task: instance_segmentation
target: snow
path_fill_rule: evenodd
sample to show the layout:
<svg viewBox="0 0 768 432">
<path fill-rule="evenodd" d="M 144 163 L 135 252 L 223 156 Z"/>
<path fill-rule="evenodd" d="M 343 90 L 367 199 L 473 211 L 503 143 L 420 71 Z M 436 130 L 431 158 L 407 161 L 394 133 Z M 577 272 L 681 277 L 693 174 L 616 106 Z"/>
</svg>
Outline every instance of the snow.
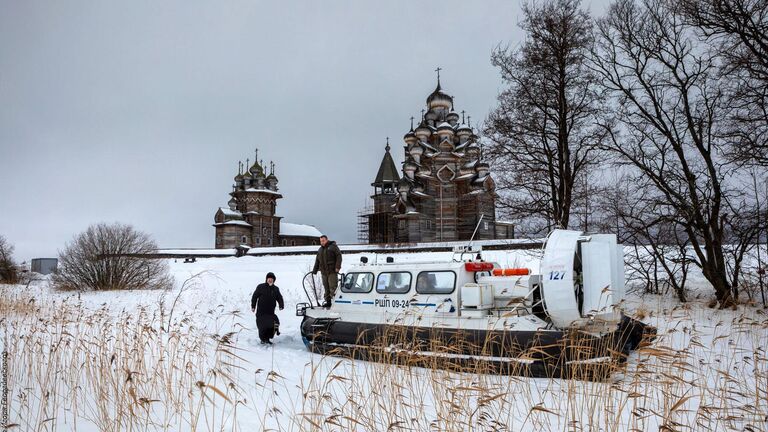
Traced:
<svg viewBox="0 0 768 432">
<path fill-rule="evenodd" d="M 316 237 L 320 237 L 322 234 L 317 228 L 311 225 L 296 224 L 287 222 L 280 222 L 280 230 L 279 234 L 282 236 L 297 236 Z"/>
<path fill-rule="evenodd" d="M 159 249 L 155 252 L 159 255 L 177 255 L 200 256 L 233 256 L 237 253 L 235 249 Z"/>
<path fill-rule="evenodd" d="M 230 220 L 232 221 L 228 221 L 221 223 L 217 223 L 213 225 L 215 226 L 228 225 L 237 225 L 251 227 L 251 224 L 241 220 Z"/>
<path fill-rule="evenodd" d="M 276 195 L 280 195 L 278 192 L 267 189 L 259 188 L 249 188 L 245 189 L 245 192 L 252 192 L 267 193 Z"/>
<path fill-rule="evenodd" d="M 233 210 L 227 207 L 220 207 L 219 209 L 225 216 L 242 217 L 242 215 L 239 211 Z"/>
<path fill-rule="evenodd" d="M 766 313 L 752 306 L 740 306 L 738 310 L 713 310 L 706 307 L 708 289 L 700 273 L 691 274 L 689 282 L 703 298 L 682 306 L 668 297 L 632 295 L 625 304 L 628 312 L 659 328 L 659 338 L 648 348 L 632 354 L 626 369 L 605 383 L 463 374 L 311 355 L 302 344 L 295 304 L 306 301 L 300 282 L 315 261 L 313 255 L 295 256 L 247 256 L 239 258 L 200 258 L 194 263 L 165 259 L 176 282 L 173 291 L 140 291 L 75 293 L 51 291 L 46 278 L 28 286 L 0 286 L 0 313 L 8 324 L 10 359 L 10 423 L 20 423 L 18 430 L 108 430 L 119 407 L 137 414 L 125 417 L 121 430 L 385 430 L 401 420 L 407 429 L 548 430 L 661 430 L 720 430 L 765 430 L 768 401 L 765 396 L 768 367 L 764 349 L 768 342 Z M 259 345 L 249 301 L 252 292 L 271 270 L 287 304 L 279 313 L 282 333 L 269 348 Z M 540 250 L 484 251 L 484 257 L 505 267 L 538 268 Z M 396 262 L 449 260 L 454 255 L 449 252 L 395 254 Z M 376 260 L 366 245 L 345 245 L 343 272 L 363 256 Z M 122 400 L 131 393 L 150 402 Z M 17 305 L 11 314 L 3 305 L 7 300 Z M 131 342 L 139 335 L 157 342 Z M 92 380 L 101 373 L 110 378 L 102 383 Z M 524 243 L 538 240 L 505 240 L 498 243 Z M 26 355 L 13 355 L 27 343 Z M 159 359 L 146 352 L 163 353 Z"/>
</svg>

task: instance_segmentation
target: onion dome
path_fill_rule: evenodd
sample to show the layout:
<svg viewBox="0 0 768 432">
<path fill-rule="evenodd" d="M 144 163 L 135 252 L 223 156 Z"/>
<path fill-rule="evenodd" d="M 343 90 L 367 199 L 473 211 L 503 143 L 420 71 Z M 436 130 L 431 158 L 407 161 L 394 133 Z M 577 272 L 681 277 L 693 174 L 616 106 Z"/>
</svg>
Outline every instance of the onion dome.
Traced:
<svg viewBox="0 0 768 432">
<path fill-rule="evenodd" d="M 443 92 L 443 90 L 440 86 L 440 80 L 438 80 L 435 89 L 427 98 L 427 105 L 430 109 L 439 107 L 441 108 L 450 109 L 453 104 L 453 98 Z"/>
<path fill-rule="evenodd" d="M 465 123 L 461 123 L 458 128 L 457 131 L 457 135 L 462 136 L 468 136 L 472 134 L 473 133 L 472 128 L 471 128 Z"/>
<path fill-rule="evenodd" d="M 416 133 L 415 135 L 414 130 L 413 123 L 414 117 L 410 117 L 410 130 L 405 134 L 403 138 L 406 143 L 410 144 L 415 141 L 417 140 Z"/>
<path fill-rule="evenodd" d="M 413 179 L 416 171 L 418 167 L 415 163 L 409 161 L 404 164 L 403 171 L 406 175 L 409 178 Z"/>
<path fill-rule="evenodd" d="M 398 185 L 398 191 L 401 193 L 406 193 L 410 191 L 411 187 L 411 183 L 404 177 L 399 180 Z"/>
<path fill-rule="evenodd" d="M 427 105 L 430 109 L 440 107 L 448 109 L 452 106 L 452 97 L 443 92 L 440 85 L 439 80 L 437 86 L 433 92 L 428 96 L 426 101 Z"/>
<path fill-rule="evenodd" d="M 426 138 L 430 136 L 432 132 L 431 128 L 427 125 L 425 121 L 422 121 L 420 125 L 416 128 L 415 133 L 415 135 L 421 139 L 422 140 L 426 140 Z"/>
<path fill-rule="evenodd" d="M 269 189 L 275 191 L 277 190 L 278 179 L 274 173 L 275 164 L 272 162 L 270 162 L 270 173 L 266 178 L 266 182 L 268 186 Z"/>
<path fill-rule="evenodd" d="M 465 153 L 467 157 L 473 160 L 477 159 L 479 156 L 480 150 L 479 145 L 478 147 L 476 143 L 470 143 L 466 148 Z"/>
<path fill-rule="evenodd" d="M 273 174 L 275 173 L 270 173 L 266 178 L 266 182 L 270 189 L 271 189 L 275 190 L 277 186 L 278 180 L 278 178 Z"/>
<path fill-rule="evenodd" d="M 437 128 L 437 133 L 440 137 L 444 138 L 452 136 L 454 134 L 454 130 L 452 126 L 448 123 L 446 122 L 442 122 Z"/>
<path fill-rule="evenodd" d="M 243 179 L 242 168 L 242 162 L 239 161 L 238 164 L 238 172 L 236 176 L 234 178 L 236 185 L 241 185 Z"/>
<path fill-rule="evenodd" d="M 452 125 L 456 125 L 458 122 L 459 118 L 459 114 L 452 110 L 452 111 L 447 114 L 446 117 L 446 121 Z"/>
<path fill-rule="evenodd" d="M 258 161 L 255 161 L 253 165 L 250 167 L 249 171 L 253 177 L 263 177 L 265 176 L 264 171 L 261 165 L 260 165 Z"/>
<path fill-rule="evenodd" d="M 252 176 L 249 171 L 245 171 L 242 175 L 242 179 L 251 179 L 252 177 Z"/>
<path fill-rule="evenodd" d="M 231 210 L 236 210 L 237 205 L 237 201 L 233 195 L 232 198 L 228 201 L 228 205 Z"/>
</svg>

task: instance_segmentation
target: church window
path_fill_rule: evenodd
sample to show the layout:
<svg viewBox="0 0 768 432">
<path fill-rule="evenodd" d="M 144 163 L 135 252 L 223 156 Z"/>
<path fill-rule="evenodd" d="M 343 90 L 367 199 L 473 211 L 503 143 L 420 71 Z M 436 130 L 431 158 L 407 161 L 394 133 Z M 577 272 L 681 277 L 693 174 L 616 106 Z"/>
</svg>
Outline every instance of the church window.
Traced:
<svg viewBox="0 0 768 432">
<path fill-rule="evenodd" d="M 268 241 L 267 242 L 268 246 L 271 246 L 273 242 L 271 238 L 270 238 L 266 240 Z"/>
<path fill-rule="evenodd" d="M 246 236 L 242 236 L 241 239 L 241 243 L 245 244 L 246 242 L 247 244 L 247 238 Z"/>
<path fill-rule="evenodd" d="M 291 244 L 292 246 L 296 246 L 296 241 L 294 240 L 292 240 Z"/>
<path fill-rule="evenodd" d="M 261 245 L 261 237 L 257 237 L 255 242 L 257 246 L 258 245 Z"/>
</svg>

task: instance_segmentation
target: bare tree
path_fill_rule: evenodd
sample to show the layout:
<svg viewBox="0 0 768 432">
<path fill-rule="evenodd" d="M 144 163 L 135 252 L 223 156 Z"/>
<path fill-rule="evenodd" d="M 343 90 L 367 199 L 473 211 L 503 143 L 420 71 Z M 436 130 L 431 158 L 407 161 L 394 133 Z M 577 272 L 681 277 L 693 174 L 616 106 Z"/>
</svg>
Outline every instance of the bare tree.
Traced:
<svg viewBox="0 0 768 432">
<path fill-rule="evenodd" d="M 694 260 L 691 254 L 691 246 L 677 215 L 672 207 L 667 205 L 657 191 L 648 184 L 648 180 L 636 175 L 625 175 L 612 183 L 598 199 L 596 207 L 602 217 L 600 229 L 617 232 L 620 242 L 634 245 L 633 253 L 629 255 L 627 264 L 645 282 L 645 292 L 661 294 L 663 288 L 670 287 L 681 302 L 687 301 L 686 286 L 690 267 Z"/>
<path fill-rule="evenodd" d="M 166 264 L 159 260 L 146 257 L 158 248 L 155 243 L 148 234 L 136 230 L 130 225 L 102 223 L 90 226 L 87 230 L 75 237 L 59 255 L 59 267 L 53 278 L 54 284 L 61 289 L 100 290 L 143 289 L 166 288 L 171 286 L 171 281 Z"/>
<path fill-rule="evenodd" d="M 610 6 L 607 16 L 600 20 L 592 65 L 613 97 L 617 125 L 603 124 L 610 135 L 605 148 L 614 155 L 616 164 L 630 169 L 636 180 L 650 189 L 665 223 L 671 223 L 683 230 L 694 253 L 695 261 L 713 287 L 719 304 L 724 307 L 732 304 L 735 284 L 739 282 L 729 270 L 725 245 L 736 231 L 727 229 L 728 225 L 744 227 L 748 225 L 740 222 L 741 214 L 732 210 L 742 195 L 732 181 L 739 176 L 738 168 L 721 157 L 730 142 L 719 133 L 725 125 L 730 111 L 719 79 L 717 54 L 698 44 L 699 40 L 682 18 L 679 10 L 671 0 L 618 0 Z"/>
<path fill-rule="evenodd" d="M 492 63 L 500 69 L 502 78 L 509 87 L 498 96 L 499 105 L 488 117 L 484 131 L 489 143 L 486 154 L 500 175 L 497 190 L 501 192 L 500 207 L 512 217 L 529 225 L 530 231 L 539 232 L 572 225 L 572 208 L 583 200 L 578 198 L 584 195 L 589 165 L 595 161 L 595 151 L 606 133 L 594 125 L 600 113 L 600 95 L 596 77 L 585 65 L 592 39 L 593 21 L 580 6 L 580 0 L 546 0 L 524 5 L 524 20 L 521 25 L 528 37 L 519 49 L 499 48 L 492 54 Z"/>
<path fill-rule="evenodd" d="M 733 140 L 733 146 L 729 150 L 729 155 L 739 162 L 768 166 L 768 69 L 768 0 L 677 0 L 682 16 L 692 25 L 697 27 L 722 60 L 721 73 L 722 77 L 721 84 L 730 90 L 731 104 L 733 110 L 730 117 L 732 126 L 724 131 Z"/>
<path fill-rule="evenodd" d="M 17 283 L 18 279 L 18 273 L 16 265 L 13 259 L 14 246 L 9 243 L 5 237 L 0 235 L 0 283 L 11 283 L 9 284 Z"/>
</svg>

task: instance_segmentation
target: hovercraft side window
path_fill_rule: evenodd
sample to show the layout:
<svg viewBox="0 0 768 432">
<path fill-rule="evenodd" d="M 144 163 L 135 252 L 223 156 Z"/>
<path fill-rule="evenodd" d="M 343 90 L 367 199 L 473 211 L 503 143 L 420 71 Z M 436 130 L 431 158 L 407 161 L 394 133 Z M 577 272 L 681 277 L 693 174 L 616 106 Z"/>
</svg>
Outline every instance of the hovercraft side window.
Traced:
<svg viewBox="0 0 768 432">
<path fill-rule="evenodd" d="M 448 294 L 453 292 L 455 288 L 456 274 L 452 271 L 427 271 L 419 273 L 417 278 L 416 287 L 416 291 L 421 294 Z"/>
<path fill-rule="evenodd" d="M 407 293 L 410 291 L 412 276 L 410 272 L 386 272 L 379 274 L 376 288 L 377 292 L 382 293 L 402 294 Z"/>
<path fill-rule="evenodd" d="M 341 291 L 345 293 L 368 293 L 372 291 L 374 277 L 373 273 L 347 273 L 341 286 Z"/>
</svg>

